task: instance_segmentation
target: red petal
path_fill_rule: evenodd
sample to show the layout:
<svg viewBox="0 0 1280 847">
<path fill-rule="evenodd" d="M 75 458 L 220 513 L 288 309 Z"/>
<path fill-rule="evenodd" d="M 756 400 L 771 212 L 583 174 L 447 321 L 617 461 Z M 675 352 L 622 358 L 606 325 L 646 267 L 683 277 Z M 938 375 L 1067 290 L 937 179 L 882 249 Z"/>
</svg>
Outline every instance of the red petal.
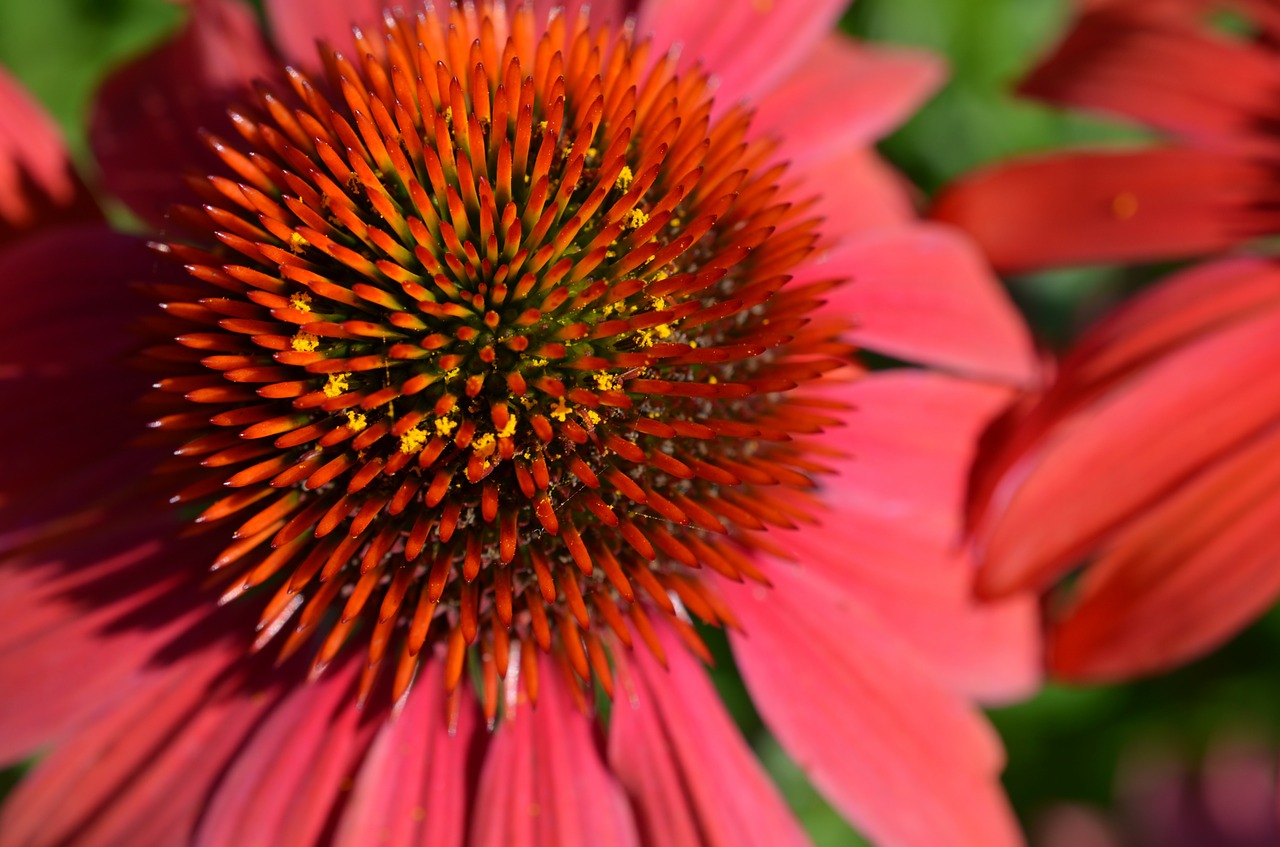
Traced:
<svg viewBox="0 0 1280 847">
<path fill-rule="evenodd" d="M 652 32 L 659 49 L 677 44 L 686 67 L 697 61 L 721 83 L 716 99 L 723 105 L 745 97 L 755 97 L 779 82 L 798 67 L 825 35 L 831 31 L 847 4 L 845 0 L 772 0 L 768 2 L 694 3 L 683 0 L 645 0 L 640 4 L 638 32 Z"/>
<path fill-rule="evenodd" d="M 1077 342 L 1062 364 L 1060 381 L 1071 385 L 1077 396 L 1084 385 L 1101 386 L 1144 366 L 1177 347 L 1264 310 L 1280 306 L 1280 265 L 1263 258 L 1237 258 L 1211 263 L 1177 274 L 1131 299 L 1089 330 L 1086 336 Z"/>
<path fill-rule="evenodd" d="M 568 683 L 563 668 L 544 656 L 540 658 L 538 702 L 536 708 L 522 701 L 494 736 L 487 752 L 476 799 L 476 808 L 485 812 L 475 816 L 471 842 L 474 847 L 604 847 L 639 844 L 631 812 L 622 791 L 601 760 L 593 734 L 593 721 L 577 709 L 565 687 Z"/>
<path fill-rule="evenodd" d="M 811 49 L 801 65 L 760 99 L 753 126 L 766 133 L 775 134 L 782 140 L 782 155 L 795 163 L 874 143 L 911 115 L 940 84 L 944 75 L 943 61 L 927 52 L 897 48 L 871 48 L 840 34 L 831 34 Z"/>
<path fill-rule="evenodd" d="M 997 776 L 1002 760 L 998 739 L 975 710 L 940 685 L 910 649 L 874 625 L 874 610 L 803 569 L 776 567 L 769 570 L 775 588 L 725 583 L 726 596 L 744 629 L 729 635 L 739 667 L 761 716 L 796 762 L 831 803 L 874 841 L 904 847 L 996 847 L 1021 844 L 1015 820 L 1001 792 Z"/>
<path fill-rule="evenodd" d="M 1079 598 L 1052 629 L 1050 664 L 1056 673 L 1072 680 L 1115 681 L 1168 669 L 1210 651 L 1271 607 L 1280 593 L 1280 533 L 1280 431 L 1273 430 L 1217 464 L 1123 530 L 1082 579 Z"/>
<path fill-rule="evenodd" d="M 818 262 L 797 271 L 796 278 L 801 283 L 815 279 L 846 278 L 852 282 L 828 294 L 829 308 L 855 322 L 852 340 L 873 350 L 961 372 L 1005 381 L 1031 383 L 1037 370 L 1029 335 L 1013 305 L 972 245 L 961 235 L 944 227 L 921 225 L 867 233 L 836 248 Z"/>
<path fill-rule="evenodd" d="M 1266 167 L 1223 154 L 1173 148 L 1126 152 L 1065 153 L 1040 159 L 1016 161 L 972 173 L 942 193 L 932 215 L 969 231 L 999 270 L 1011 272 L 1068 264 L 1141 261 L 1185 257 L 1219 250 L 1277 227 L 1276 212 L 1252 207 L 1273 176 Z"/>
<path fill-rule="evenodd" d="M 1270 47 L 1221 37 L 1208 29 L 1206 10 L 1199 15 L 1188 14 L 1184 11 L 1178 17 L 1120 5 L 1084 15 L 1058 49 L 1020 86 L 1025 93 L 1051 101 L 1122 115 L 1204 145 L 1239 149 L 1273 145 L 1261 122 L 1274 114 L 1274 100 L 1269 92 L 1280 86 L 1280 65 Z"/>
<path fill-rule="evenodd" d="M 100 219 L 101 215 L 86 187 L 75 173 L 57 127 L 49 116 L 27 95 L 18 81 L 0 66 L 0 248 L 20 234 L 53 224 Z"/>
<path fill-rule="evenodd" d="M 467 758 L 473 746 L 479 723 L 476 707 L 464 685 L 465 706 L 459 711 L 458 724 L 451 732 L 447 722 L 442 663 L 433 660 L 419 676 L 402 714 L 382 727 L 361 766 L 335 838 L 337 847 L 363 847 L 369 843 L 370 833 L 377 833 L 384 843 L 400 847 L 461 847 L 464 841 L 470 787 Z"/>
<path fill-rule="evenodd" d="M 177 202 L 198 202 L 182 180 L 188 173 L 200 176 L 225 170 L 198 134 L 202 128 L 222 137 L 234 137 L 235 131 L 226 114 L 227 108 L 249 101 L 248 82 L 272 75 L 274 67 L 249 5 L 231 0 L 194 0 L 191 20 L 177 37 L 112 73 L 96 96 L 89 129 L 91 144 L 101 170 L 104 186 L 148 222 L 164 232 L 166 211 Z"/>
<path fill-rule="evenodd" d="M 1280 318 L 1280 308 L 1271 308 L 1180 348 L 1060 421 L 1041 442 L 1007 470 L 990 499 L 991 516 L 978 535 L 984 566 L 978 585 L 988 596 L 1043 584 L 1055 578 L 1116 527 L 1135 516 L 1223 454 L 1280 418 Z"/>
<path fill-rule="evenodd" d="M 633 799 L 646 844 L 701 844 L 707 847 L 777 847 L 808 844 L 808 840 L 729 717 L 704 671 L 670 632 L 664 629 L 661 633 L 669 669 L 662 668 L 648 650 L 640 649 L 619 659 L 620 677 L 625 686 L 610 716 L 609 762 Z"/>
</svg>

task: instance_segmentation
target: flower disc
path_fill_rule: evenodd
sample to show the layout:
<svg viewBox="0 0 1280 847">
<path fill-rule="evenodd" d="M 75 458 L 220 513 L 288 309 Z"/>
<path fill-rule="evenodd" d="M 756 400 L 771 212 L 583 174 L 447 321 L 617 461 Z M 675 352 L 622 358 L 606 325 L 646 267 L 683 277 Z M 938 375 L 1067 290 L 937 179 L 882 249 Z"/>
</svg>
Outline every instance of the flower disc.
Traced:
<svg viewBox="0 0 1280 847">
<path fill-rule="evenodd" d="M 816 466 L 793 435 L 818 431 L 831 421 L 790 390 L 846 363 L 836 321 L 811 318 L 821 287 L 787 287 L 788 273 L 816 244 L 816 224 L 784 199 L 770 145 L 748 139 L 748 113 L 730 109 L 715 118 L 707 77 L 684 72 L 624 30 L 590 31 L 584 19 L 557 18 L 538 36 L 532 11 L 453 10 L 447 18 L 390 16 L 377 34 L 357 32 L 357 58 L 324 49 L 322 75 L 289 69 L 281 86 L 261 85 L 255 106 L 233 115 L 242 138 L 208 140 L 229 170 L 196 184 L 207 205 L 174 212 L 193 239 L 162 248 L 185 262 L 198 287 L 160 290 L 177 343 L 151 349 L 171 375 L 157 385 L 173 408 L 154 424 L 185 439 L 177 453 L 190 482 L 175 500 L 200 504 L 200 521 L 235 533 L 214 567 L 226 578 L 224 602 L 264 585 L 259 647 L 280 634 L 286 656 L 316 638 L 315 670 L 322 670 L 357 630 L 370 646 L 363 695 L 386 657 L 395 656 L 394 695 L 406 692 L 424 649 L 447 652 L 446 685 L 457 688 L 471 644 L 490 709 L 521 643 L 557 652 L 580 677 L 611 686 L 607 647 L 641 638 L 661 657 L 650 616 L 668 615 L 694 649 L 702 649 L 689 619 L 732 624 L 704 573 L 762 579 L 749 557 L 747 532 L 804 518 L 802 498 Z"/>
</svg>

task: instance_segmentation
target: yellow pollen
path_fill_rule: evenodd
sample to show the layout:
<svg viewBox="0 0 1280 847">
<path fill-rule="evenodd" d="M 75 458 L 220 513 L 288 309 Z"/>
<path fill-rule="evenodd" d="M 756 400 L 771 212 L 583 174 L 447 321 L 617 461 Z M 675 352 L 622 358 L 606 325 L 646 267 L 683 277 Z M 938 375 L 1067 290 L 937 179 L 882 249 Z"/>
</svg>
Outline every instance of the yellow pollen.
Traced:
<svg viewBox="0 0 1280 847">
<path fill-rule="evenodd" d="M 444 114 L 445 122 L 452 122 L 453 115 L 451 107 L 446 107 Z"/>
<path fill-rule="evenodd" d="M 586 158 L 596 158 L 599 154 L 598 148 L 593 147 L 589 147 L 586 152 Z"/>
<path fill-rule="evenodd" d="M 294 351 L 299 352 L 313 352 L 319 347 L 319 339 L 316 335 L 305 332 L 299 332 L 291 341 L 291 346 Z"/>
<path fill-rule="evenodd" d="M 601 417 L 598 413 L 593 410 L 586 410 L 584 416 L 589 425 L 593 426 L 600 423 Z"/>
<path fill-rule="evenodd" d="M 625 191 L 629 189 L 634 180 L 634 175 L 629 166 L 624 165 L 615 180 L 614 185 L 618 190 Z"/>
<path fill-rule="evenodd" d="M 563 398 L 559 398 L 557 404 L 551 408 L 551 415 L 559 421 L 564 422 L 572 410 L 572 407 L 565 402 Z"/>
<path fill-rule="evenodd" d="M 457 423 L 447 417 L 440 417 L 435 420 L 434 425 L 436 433 L 441 437 L 448 437 L 453 431 L 457 427 Z"/>
<path fill-rule="evenodd" d="M 483 433 L 475 438 L 471 443 L 471 446 L 476 455 L 482 458 L 486 458 L 494 452 L 496 444 L 496 440 L 493 433 Z"/>
<path fill-rule="evenodd" d="M 538 128 L 541 132 L 545 132 L 548 126 L 548 122 L 544 120 L 538 123 Z"/>
<path fill-rule="evenodd" d="M 323 391 L 326 397 L 333 398 L 338 396 L 349 388 L 349 373 L 337 373 L 328 375 L 327 382 L 323 389 Z"/>
<path fill-rule="evenodd" d="M 421 449 L 427 438 L 427 434 L 416 426 L 403 434 L 400 438 L 399 449 L 401 453 L 407 454 L 416 452 Z"/>
<path fill-rule="evenodd" d="M 719 380 L 716 376 L 713 375 L 708 378 L 708 383 L 713 385 L 718 384 Z"/>
<path fill-rule="evenodd" d="M 641 227 L 649 221 L 649 215 L 640 209 L 636 208 L 629 211 L 624 218 L 624 225 L 628 228 L 633 229 L 637 229 Z"/>
<path fill-rule="evenodd" d="M 654 345 L 653 335 L 653 331 L 649 329 L 643 329 L 638 331 L 637 332 L 637 344 L 641 347 L 650 347 Z"/>
<path fill-rule="evenodd" d="M 667 306 L 667 301 L 661 296 L 652 298 L 651 303 L 655 310 L 665 310 Z"/>
<path fill-rule="evenodd" d="M 460 369 L 455 367 L 445 372 L 444 376 L 446 381 L 451 381 L 456 378 L 460 374 Z"/>
<path fill-rule="evenodd" d="M 299 233 L 295 232 L 290 235 L 290 247 L 293 253 L 300 253 L 305 247 L 309 246 L 308 240 Z"/>
<path fill-rule="evenodd" d="M 596 374 L 594 378 L 598 388 L 604 391 L 620 391 L 623 386 L 621 379 L 617 376 L 613 374 Z"/>
<path fill-rule="evenodd" d="M 514 415 L 508 417 L 506 424 L 497 433 L 498 438 L 509 438 L 516 432 L 517 422 Z"/>
<path fill-rule="evenodd" d="M 290 300 L 290 305 L 296 310 L 305 313 L 309 313 L 312 311 L 311 306 L 312 299 L 307 293 L 297 293 L 292 296 Z"/>
<path fill-rule="evenodd" d="M 354 432 L 359 432 L 363 430 L 367 427 L 367 420 L 366 415 L 352 411 L 346 411 L 347 427 Z"/>
</svg>

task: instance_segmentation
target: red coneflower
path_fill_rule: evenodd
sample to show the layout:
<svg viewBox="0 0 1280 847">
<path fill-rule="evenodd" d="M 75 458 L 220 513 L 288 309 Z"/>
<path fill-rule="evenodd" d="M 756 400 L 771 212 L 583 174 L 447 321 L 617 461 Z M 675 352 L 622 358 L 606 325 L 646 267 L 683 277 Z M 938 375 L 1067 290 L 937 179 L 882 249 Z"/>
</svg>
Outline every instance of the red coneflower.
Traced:
<svg viewBox="0 0 1280 847">
<path fill-rule="evenodd" d="M 724 627 L 763 717 L 837 806 L 883 844 L 1006 844 L 1019 840 L 996 784 L 1000 750 L 960 692 L 1011 697 L 1034 685 L 1031 607 L 1022 599 L 990 610 L 970 606 L 966 562 L 952 552 L 963 473 L 976 431 L 1032 368 L 1022 327 L 968 246 L 946 230 L 913 225 L 897 182 L 861 147 L 933 83 L 930 60 L 819 39 L 842 3 L 739 5 L 712 12 L 662 2 L 561 12 L 497 5 L 366 15 L 341 4 L 268 3 L 289 66 L 277 71 L 244 7 L 206 0 L 177 40 L 118 72 L 102 90 L 92 132 L 106 183 L 158 232 L 151 249 L 97 227 L 48 226 L 0 255 L 0 279 L 21 288 L 4 346 L 23 404 L 5 455 L 27 495 L 6 504 L 2 752 L 9 757 L 53 744 L 0 817 L 0 844 L 780 844 L 804 838 L 726 715 L 697 660 L 712 658 L 698 627 Z M 902 370 L 867 376 L 855 362 L 855 343 L 978 379 Z M 123 296 L 123 280 L 162 304 L 158 316 Z"/>
<path fill-rule="evenodd" d="M 1271 605 L 1280 589 L 1276 430 L 1280 420 L 1280 271 L 1271 258 L 1239 258 L 1184 271 L 1125 305 L 1077 340 L 1045 396 L 1026 401 L 1003 421 L 975 483 L 975 533 L 984 563 L 978 587 L 988 595 L 1053 586 L 1084 561 L 1090 564 L 1051 611 L 1049 661 L 1057 674 L 1083 679 L 1114 679 L 1168 668 L 1215 647 Z M 1078 262 L 1187 256 L 1218 250 L 1279 229 L 1274 171 L 1277 150 L 1274 92 L 1280 80 L 1280 16 L 1271 2 L 1152 1 L 1092 4 L 1055 54 L 1031 75 L 1025 89 L 1053 100 L 1118 112 L 1171 133 L 1176 140 L 1135 150 L 1064 153 L 994 168 L 961 180 L 939 203 L 938 215 L 971 229 L 999 267 L 1015 270 Z"/>
</svg>

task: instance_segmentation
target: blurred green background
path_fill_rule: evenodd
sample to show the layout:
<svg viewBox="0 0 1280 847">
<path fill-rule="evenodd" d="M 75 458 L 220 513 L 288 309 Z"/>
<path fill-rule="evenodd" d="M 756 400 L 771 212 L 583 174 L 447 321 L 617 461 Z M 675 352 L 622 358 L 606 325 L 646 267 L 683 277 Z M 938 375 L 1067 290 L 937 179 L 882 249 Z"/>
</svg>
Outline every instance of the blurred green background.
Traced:
<svg viewBox="0 0 1280 847">
<path fill-rule="evenodd" d="M 1128 750 L 1160 748 L 1195 761 L 1215 738 L 1247 738 L 1270 750 L 1280 736 L 1280 678 L 1273 659 L 1280 651 L 1280 615 L 1272 614 L 1214 656 L 1168 676 L 1120 687 L 1073 689 L 1051 686 L 1030 702 L 992 712 L 1010 751 L 1005 783 L 1021 818 L 1031 826 L 1043 810 L 1064 802 L 1088 803 L 1104 809 L 1113 804 L 1116 767 Z M 924 46 L 948 57 L 952 81 L 928 106 L 883 145 L 883 151 L 928 194 L 961 172 L 1005 156 L 1075 144 L 1125 142 L 1141 136 L 1136 130 L 1055 112 L 1014 98 L 1008 92 L 1022 71 L 1061 34 L 1072 13 L 1068 0 L 861 0 L 844 18 L 846 30 L 873 41 Z M 180 8 L 163 0 L 42 0 L 39 4 L 6 0 L 0 3 L 0 62 L 13 71 L 59 120 L 78 158 L 85 157 L 84 118 L 92 89 L 104 70 L 171 31 L 180 18 Z M 1104 268 L 1039 275 L 1011 281 L 1012 291 L 1047 346 L 1059 346 L 1108 303 L 1149 277 L 1150 272 Z M 810 787 L 761 726 L 733 672 L 722 642 L 717 680 L 735 715 L 820 846 L 862 843 Z M 0 791 L 18 775 L 16 770 L 0 774 Z"/>
</svg>

